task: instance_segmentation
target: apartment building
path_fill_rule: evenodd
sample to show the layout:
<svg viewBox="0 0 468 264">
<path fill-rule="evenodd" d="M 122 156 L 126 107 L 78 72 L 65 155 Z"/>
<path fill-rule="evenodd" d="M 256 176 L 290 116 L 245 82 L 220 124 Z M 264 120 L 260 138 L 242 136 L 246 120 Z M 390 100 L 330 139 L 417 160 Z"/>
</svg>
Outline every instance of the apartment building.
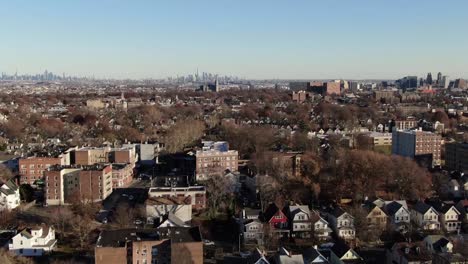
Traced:
<svg viewBox="0 0 468 264">
<path fill-rule="evenodd" d="M 402 131 L 393 131 L 392 136 L 392 154 L 398 155 L 411 158 L 415 158 L 419 156 L 430 154 L 432 155 L 432 166 L 441 165 L 441 148 L 442 140 L 440 136 L 431 132 L 424 131 L 420 130 L 404 130 Z"/>
<path fill-rule="evenodd" d="M 371 132 L 368 136 L 370 140 L 369 143 L 373 144 L 371 145 L 374 146 L 391 146 L 392 144 L 392 133 L 387 133 Z"/>
<path fill-rule="evenodd" d="M 79 165 L 92 165 L 98 163 L 105 163 L 109 162 L 108 152 L 110 151 L 110 148 L 97 148 L 83 147 L 85 148 L 81 148 L 74 151 L 74 164 Z"/>
<path fill-rule="evenodd" d="M 95 264 L 113 263 L 117 264 L 136 263 L 144 264 L 157 263 L 189 263 L 203 264 L 203 244 L 199 228 L 197 227 L 172 227 L 168 228 L 144 229 L 103 230 L 98 239 L 95 250 Z"/>
<path fill-rule="evenodd" d="M 133 178 L 133 168 L 130 164 L 124 163 L 115 163 L 113 164 L 112 165 L 112 182 L 113 188 L 122 188 L 126 187 L 132 182 Z"/>
<path fill-rule="evenodd" d="M 445 145 L 445 163 L 446 167 L 450 170 L 457 170 L 461 172 L 468 173 L 468 143 L 464 142 L 466 143 L 449 143 Z"/>
<path fill-rule="evenodd" d="M 96 202 L 101 201 L 108 197 L 112 192 L 113 188 L 112 183 L 112 169 L 111 165 L 99 165 L 84 166 L 54 166 L 49 168 L 45 173 L 45 193 L 46 203 L 52 205 L 58 205 L 69 204 L 78 199 L 84 202 Z"/>
<path fill-rule="evenodd" d="M 219 142 L 208 141 L 204 141 L 202 150 L 196 151 L 195 155 L 196 159 L 196 181 L 203 181 L 208 179 L 209 175 L 217 173 L 222 173 L 227 170 L 232 171 L 238 171 L 238 150 L 229 150 L 228 143 L 223 141 Z"/>
<path fill-rule="evenodd" d="M 63 152 L 57 151 L 54 153 L 50 152 L 46 152 L 36 153 L 32 156 L 25 158 L 20 158 L 18 162 L 20 178 L 20 184 L 34 184 L 38 180 L 42 180 L 44 176 L 44 172 L 50 167 L 54 165 L 70 165 L 70 161 L 71 149 L 70 149 Z"/>
<path fill-rule="evenodd" d="M 406 118 L 408 119 L 403 119 L 395 120 L 393 125 L 392 128 L 392 132 L 395 130 L 406 130 L 413 129 L 417 127 L 418 127 L 418 121 L 413 118 Z"/>
</svg>

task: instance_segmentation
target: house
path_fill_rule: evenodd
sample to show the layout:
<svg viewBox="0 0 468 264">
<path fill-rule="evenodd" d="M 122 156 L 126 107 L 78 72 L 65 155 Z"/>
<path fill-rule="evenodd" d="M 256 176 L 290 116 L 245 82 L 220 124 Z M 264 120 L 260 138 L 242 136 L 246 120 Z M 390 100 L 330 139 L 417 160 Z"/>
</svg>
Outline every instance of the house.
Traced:
<svg viewBox="0 0 468 264">
<path fill-rule="evenodd" d="M 401 231 L 406 230 L 407 228 L 410 224 L 410 211 L 409 211 L 407 206 L 406 201 L 392 201 L 384 205 L 384 209 L 386 212 L 389 218 L 389 222 L 392 227 L 396 230 Z"/>
<path fill-rule="evenodd" d="M 289 209 L 286 205 L 282 210 L 277 207 L 276 204 L 272 203 L 268 207 L 265 212 L 260 214 L 260 220 L 264 223 L 268 223 L 270 228 L 270 232 L 283 233 L 283 235 L 288 235 L 289 233 L 288 222 L 288 217 L 287 217 L 289 214 L 288 209 Z"/>
<path fill-rule="evenodd" d="M 311 213 L 307 205 L 295 205 L 289 207 L 290 215 L 290 224 L 293 237 L 308 238 L 312 237 L 311 236 L 312 227 L 311 218 Z"/>
<path fill-rule="evenodd" d="M 10 242 L 8 247 L 10 251 L 17 255 L 26 256 L 41 256 L 48 252 L 52 251 L 56 247 L 57 241 L 55 238 L 55 231 L 53 227 L 44 224 L 34 228 L 27 228 L 23 230 L 13 237 Z"/>
<path fill-rule="evenodd" d="M 438 219 L 439 213 L 431 206 L 425 203 L 418 201 L 411 209 L 411 218 L 416 225 L 425 230 L 439 230 L 440 228 L 440 223 Z"/>
<path fill-rule="evenodd" d="M 303 253 L 303 257 L 304 263 L 311 264 L 329 264 L 329 262 L 327 258 L 319 252 L 319 251 L 316 246 L 306 249 Z"/>
<path fill-rule="evenodd" d="M 337 207 L 329 214 L 328 215 L 329 222 L 331 225 L 333 230 L 337 235 L 338 236 L 344 239 L 355 239 L 354 217 L 349 214 L 339 207 Z"/>
<path fill-rule="evenodd" d="M 0 186 L 0 211 L 5 210 L 11 210 L 19 206 L 20 204 L 20 197 L 19 188 L 13 180 L 9 180 Z"/>
<path fill-rule="evenodd" d="M 330 263 L 334 264 L 355 263 L 364 263 L 363 259 L 352 249 L 347 245 L 345 243 L 339 242 L 341 243 L 335 243 L 330 249 Z"/>
<path fill-rule="evenodd" d="M 332 231 L 329 226 L 329 223 L 323 218 L 322 218 L 318 212 L 315 212 L 313 215 L 312 213 L 311 222 L 313 225 L 313 230 L 314 236 L 320 240 L 326 240 L 330 238 Z"/>
<path fill-rule="evenodd" d="M 275 263 L 280 264 L 302 264 L 304 263 L 303 256 L 302 254 L 294 254 L 290 251 L 286 249 L 283 247 L 281 247 L 278 254 L 276 255 L 275 259 Z"/>
<path fill-rule="evenodd" d="M 385 229 L 387 224 L 387 215 L 384 211 L 384 210 L 374 204 L 370 204 L 370 205 L 364 207 L 366 208 L 368 213 L 366 217 L 367 221 L 368 222 L 370 227 L 372 227 L 380 229 Z"/>
<path fill-rule="evenodd" d="M 387 264 L 409 264 L 407 263 L 416 264 L 420 263 L 428 264 L 432 263 L 432 258 L 430 252 L 426 249 L 423 241 L 418 241 L 420 242 L 415 242 L 411 243 L 403 242 L 395 243 L 391 249 L 387 250 Z"/>
<path fill-rule="evenodd" d="M 440 214 L 439 215 L 439 220 L 442 227 L 442 228 L 448 232 L 456 232 L 460 231 L 461 227 L 461 219 L 460 221 L 461 214 L 459 210 L 453 205 L 447 204 L 443 204 L 440 208 L 436 208 Z"/>
<path fill-rule="evenodd" d="M 252 242 L 261 243 L 261 242 L 263 238 L 264 230 L 264 226 L 262 222 L 261 222 L 257 219 L 251 220 L 253 219 L 243 219 L 240 224 L 241 228 L 241 232 L 243 232 L 243 237 L 245 242 Z"/>
<path fill-rule="evenodd" d="M 423 240 L 425 244 L 427 250 L 432 253 L 452 253 L 453 247 L 453 243 L 449 241 L 446 237 L 439 235 L 428 235 Z"/>
</svg>

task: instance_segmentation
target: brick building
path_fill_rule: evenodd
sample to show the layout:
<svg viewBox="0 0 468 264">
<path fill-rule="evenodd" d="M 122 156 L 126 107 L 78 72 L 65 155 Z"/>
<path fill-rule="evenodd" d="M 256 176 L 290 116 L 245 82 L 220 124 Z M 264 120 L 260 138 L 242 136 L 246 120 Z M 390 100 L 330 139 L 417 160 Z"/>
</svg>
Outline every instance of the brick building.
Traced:
<svg viewBox="0 0 468 264">
<path fill-rule="evenodd" d="M 432 165 L 440 165 L 441 161 L 441 145 L 442 141 L 440 135 L 435 134 L 431 132 L 424 131 L 418 130 L 404 130 L 402 131 L 393 131 L 392 136 L 392 154 L 394 154 L 412 158 L 416 158 L 419 156 L 427 155 L 428 154 L 432 155 Z"/>
<path fill-rule="evenodd" d="M 209 175 L 217 173 L 222 173 L 227 170 L 232 171 L 238 171 L 238 151 L 234 150 L 229 150 L 228 142 L 219 142 L 205 141 L 202 150 L 196 151 L 195 155 L 196 159 L 196 180 L 199 181 L 207 180 Z"/>
<path fill-rule="evenodd" d="M 58 150 L 54 153 L 50 152 L 39 153 L 35 153 L 34 156 L 19 159 L 18 162 L 20 181 L 21 184 L 34 184 L 35 181 L 43 179 L 45 170 L 50 167 L 54 165 L 70 165 L 70 155 L 71 151 L 70 149 L 63 152 L 63 153 Z"/>
<path fill-rule="evenodd" d="M 133 168 L 130 164 L 124 163 L 115 163 L 113 164 L 112 165 L 112 182 L 113 188 L 122 188 L 126 187 L 132 182 L 133 178 Z"/>
<path fill-rule="evenodd" d="M 112 192 L 112 167 L 109 165 L 92 165 L 90 166 L 54 166 L 49 168 L 45 173 L 45 193 L 46 203 L 54 205 L 59 204 L 68 204 L 78 199 L 84 202 L 96 202 L 101 201 L 108 197 Z"/>
<path fill-rule="evenodd" d="M 172 227 L 168 228 L 148 229 L 134 229 L 106 230 L 102 231 L 98 239 L 95 249 L 95 264 L 113 263 L 116 264 L 139 263 L 141 264 L 146 263 L 186 263 L 203 264 L 203 244 L 199 228 L 197 227 Z"/>
</svg>

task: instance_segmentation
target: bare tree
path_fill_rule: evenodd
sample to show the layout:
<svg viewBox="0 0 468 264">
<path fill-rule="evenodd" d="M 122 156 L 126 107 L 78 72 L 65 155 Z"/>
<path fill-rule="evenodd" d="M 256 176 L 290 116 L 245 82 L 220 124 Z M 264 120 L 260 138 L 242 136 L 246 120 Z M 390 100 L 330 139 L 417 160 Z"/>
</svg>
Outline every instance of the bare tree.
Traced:
<svg viewBox="0 0 468 264">
<path fill-rule="evenodd" d="M 74 217 L 72 222 L 74 234 L 77 236 L 79 243 L 81 249 L 82 249 L 86 248 L 89 236 L 92 230 L 93 230 L 92 221 L 89 217 L 85 217 L 79 215 Z"/>
</svg>

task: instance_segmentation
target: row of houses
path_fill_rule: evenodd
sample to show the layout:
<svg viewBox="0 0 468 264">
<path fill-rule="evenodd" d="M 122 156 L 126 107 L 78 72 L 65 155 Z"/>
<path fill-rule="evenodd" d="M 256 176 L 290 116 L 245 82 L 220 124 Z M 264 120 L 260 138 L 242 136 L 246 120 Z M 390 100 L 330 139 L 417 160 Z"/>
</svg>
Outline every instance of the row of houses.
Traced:
<svg viewBox="0 0 468 264">
<path fill-rule="evenodd" d="M 354 216 L 341 207 L 336 207 L 332 210 L 322 211 L 312 210 L 306 205 L 288 205 L 281 208 L 271 203 L 265 211 L 249 209 L 243 209 L 238 219 L 245 241 L 261 242 L 266 232 L 273 232 L 282 237 L 288 237 L 309 238 L 313 235 L 320 240 L 326 240 L 330 238 L 333 231 L 340 239 L 349 240 L 355 238 Z M 362 205 L 367 213 L 366 217 L 369 228 L 375 228 L 383 230 L 389 229 L 401 232 L 406 232 L 410 225 L 411 221 L 423 230 L 442 230 L 449 233 L 458 233 L 461 228 L 462 221 L 468 221 L 468 201 L 464 200 L 455 205 L 451 204 L 439 203 L 435 206 L 422 202 L 418 202 L 409 208 L 405 200 L 395 201 L 385 201 L 380 198 Z"/>
</svg>

